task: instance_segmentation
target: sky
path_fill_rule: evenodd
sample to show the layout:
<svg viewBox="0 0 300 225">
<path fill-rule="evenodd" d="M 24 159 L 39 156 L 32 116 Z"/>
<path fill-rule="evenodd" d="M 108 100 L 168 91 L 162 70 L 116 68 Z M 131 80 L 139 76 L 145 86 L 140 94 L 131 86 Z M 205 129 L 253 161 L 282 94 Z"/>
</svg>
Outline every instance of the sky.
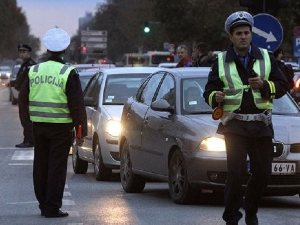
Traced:
<svg viewBox="0 0 300 225">
<path fill-rule="evenodd" d="M 46 50 L 42 42 L 42 38 L 45 32 L 50 29 L 56 27 L 56 26 L 63 29 L 68 32 L 71 37 L 75 35 L 77 32 L 79 24 L 78 19 L 85 16 L 87 12 L 95 13 L 97 9 L 97 5 L 100 4 L 106 3 L 106 0 L 17 0 L 17 5 L 22 8 L 22 11 L 25 15 L 27 19 L 27 22 L 30 28 L 30 34 L 36 37 L 40 38 L 41 44 L 41 48 L 40 52 L 44 52 Z"/>
</svg>

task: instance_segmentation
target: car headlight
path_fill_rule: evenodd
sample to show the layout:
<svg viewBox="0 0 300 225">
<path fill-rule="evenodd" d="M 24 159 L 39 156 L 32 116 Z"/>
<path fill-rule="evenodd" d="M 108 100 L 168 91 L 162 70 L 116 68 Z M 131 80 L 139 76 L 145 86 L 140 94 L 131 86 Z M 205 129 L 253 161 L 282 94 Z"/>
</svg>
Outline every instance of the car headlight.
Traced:
<svg viewBox="0 0 300 225">
<path fill-rule="evenodd" d="M 225 140 L 221 138 L 217 137 L 208 137 L 201 141 L 200 145 L 199 146 L 201 150 L 208 151 L 219 151 L 221 152 L 226 151 Z"/>
<path fill-rule="evenodd" d="M 118 137 L 120 133 L 121 129 L 121 125 L 120 121 L 113 120 L 109 120 L 107 123 L 106 128 L 106 132 L 110 135 L 116 137 Z"/>
</svg>

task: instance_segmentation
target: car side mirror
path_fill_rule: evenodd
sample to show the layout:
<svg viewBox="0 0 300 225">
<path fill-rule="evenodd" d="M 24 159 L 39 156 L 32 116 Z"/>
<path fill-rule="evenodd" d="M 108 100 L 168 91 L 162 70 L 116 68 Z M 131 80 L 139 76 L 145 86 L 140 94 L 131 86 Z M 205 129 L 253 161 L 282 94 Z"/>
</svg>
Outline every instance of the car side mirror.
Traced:
<svg viewBox="0 0 300 225">
<path fill-rule="evenodd" d="M 96 105 L 94 102 L 93 97 L 84 97 L 84 105 L 86 106 L 90 106 L 95 107 Z"/>
<path fill-rule="evenodd" d="M 161 99 L 157 100 L 151 103 L 150 107 L 152 107 L 150 108 L 156 111 L 166 111 L 172 113 L 176 112 L 175 111 L 174 107 L 169 104 L 169 102 L 164 99 Z"/>
</svg>

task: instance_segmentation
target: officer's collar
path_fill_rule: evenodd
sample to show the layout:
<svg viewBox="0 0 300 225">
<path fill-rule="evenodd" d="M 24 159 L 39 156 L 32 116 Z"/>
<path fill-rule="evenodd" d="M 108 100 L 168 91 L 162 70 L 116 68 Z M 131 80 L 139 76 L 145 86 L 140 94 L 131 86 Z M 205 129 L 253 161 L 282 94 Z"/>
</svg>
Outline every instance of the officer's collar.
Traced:
<svg viewBox="0 0 300 225">
<path fill-rule="evenodd" d="M 231 45 L 227 51 L 225 62 L 229 62 L 233 61 L 238 58 L 238 57 L 234 49 L 233 45 Z M 258 59 L 263 59 L 263 57 L 261 53 L 259 48 L 256 46 L 252 44 L 251 43 L 251 48 L 250 57 L 252 57 Z"/>
<path fill-rule="evenodd" d="M 49 62 L 50 60 L 53 61 L 59 62 L 65 64 L 65 61 L 59 57 L 55 56 L 50 56 L 48 59 Z"/>
</svg>

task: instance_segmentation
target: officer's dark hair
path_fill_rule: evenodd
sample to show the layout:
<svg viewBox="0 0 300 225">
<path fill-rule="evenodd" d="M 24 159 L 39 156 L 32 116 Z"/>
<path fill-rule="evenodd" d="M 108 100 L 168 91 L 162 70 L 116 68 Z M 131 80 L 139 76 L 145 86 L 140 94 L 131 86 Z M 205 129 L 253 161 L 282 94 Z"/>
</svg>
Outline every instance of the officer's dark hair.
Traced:
<svg viewBox="0 0 300 225">
<path fill-rule="evenodd" d="M 201 42 L 197 43 L 194 47 L 200 51 L 201 52 L 207 52 L 207 44 L 204 42 Z"/>
</svg>

